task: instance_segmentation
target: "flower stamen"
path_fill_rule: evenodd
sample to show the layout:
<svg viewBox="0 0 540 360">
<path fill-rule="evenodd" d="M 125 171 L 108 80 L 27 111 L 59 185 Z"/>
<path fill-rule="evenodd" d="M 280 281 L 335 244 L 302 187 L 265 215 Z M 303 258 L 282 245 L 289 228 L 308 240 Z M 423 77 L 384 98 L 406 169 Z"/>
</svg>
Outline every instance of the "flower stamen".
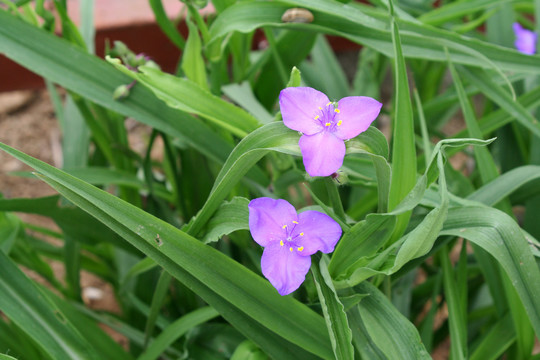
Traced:
<svg viewBox="0 0 540 360">
<path fill-rule="evenodd" d="M 291 221 L 295 224 L 300 224 L 296 221 Z"/>
<path fill-rule="evenodd" d="M 331 124 L 332 123 L 328 122 L 326 123 L 325 124 L 326 128 L 327 127 L 331 126 Z"/>
<path fill-rule="evenodd" d="M 342 122 L 342 120 L 339 120 L 337 124 L 337 126 L 341 126 Z"/>
<path fill-rule="evenodd" d="M 290 252 L 293 252 L 293 248 L 291 246 L 290 248 Z"/>
<path fill-rule="evenodd" d="M 284 246 L 283 240 L 280 241 L 280 246 Z"/>
<path fill-rule="evenodd" d="M 304 247 L 299 247 L 296 249 L 300 252 L 303 251 Z"/>
<path fill-rule="evenodd" d="M 314 119 L 317 120 L 321 117 L 318 115 L 317 116 L 316 115 Z"/>
</svg>

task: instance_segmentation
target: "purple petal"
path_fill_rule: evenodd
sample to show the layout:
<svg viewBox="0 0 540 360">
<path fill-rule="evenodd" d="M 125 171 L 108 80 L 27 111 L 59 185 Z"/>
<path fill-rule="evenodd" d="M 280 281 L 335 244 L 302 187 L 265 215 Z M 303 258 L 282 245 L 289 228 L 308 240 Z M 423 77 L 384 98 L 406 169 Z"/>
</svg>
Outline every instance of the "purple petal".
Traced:
<svg viewBox="0 0 540 360">
<path fill-rule="evenodd" d="M 302 284 L 311 265 L 311 258 L 308 256 L 299 256 L 297 250 L 290 251 L 289 246 L 282 246 L 278 243 L 273 243 L 265 248 L 261 260 L 262 273 L 278 291 L 280 295 L 286 295 L 296 290 Z"/>
<path fill-rule="evenodd" d="M 249 204 L 249 227 L 253 238 L 260 246 L 268 246 L 274 242 L 278 243 L 287 236 L 286 231 L 283 227 L 284 225 L 291 226 L 293 221 L 297 221 L 297 214 L 295 209 L 291 204 L 284 200 L 280 199 L 277 200 L 265 197 L 252 200 Z"/>
<path fill-rule="evenodd" d="M 319 107 L 324 107 L 329 101 L 328 97 L 323 93 L 312 88 L 306 87 L 290 87 L 283 89 L 280 93 L 279 100 L 280 108 L 284 124 L 289 128 L 303 133 L 309 135 L 315 134 L 321 131 L 322 127 L 319 121 L 315 120 L 320 111 Z"/>
<path fill-rule="evenodd" d="M 299 141 L 299 144 L 303 158 L 303 162 L 309 175 L 314 176 L 328 176 L 337 171 L 342 166 L 345 153 L 345 145 L 343 140 L 339 139 L 331 133 L 327 131 L 323 131 L 314 135 L 302 135 Z"/>
<path fill-rule="evenodd" d="M 531 55 L 536 52 L 537 35 L 535 32 L 525 29 L 518 23 L 514 23 L 513 28 L 516 38 L 515 45 L 516 49 L 522 53 Z"/>
<path fill-rule="evenodd" d="M 339 224 L 329 216 L 323 213 L 316 211 L 306 211 L 298 214 L 299 224 L 295 229 L 293 236 L 302 233 L 303 235 L 297 237 L 296 245 L 304 248 L 298 254 L 302 256 L 306 256 L 311 255 L 319 251 L 326 253 L 330 253 L 334 251 L 334 248 L 341 236 L 342 230 Z"/>
<path fill-rule="evenodd" d="M 334 134 L 339 138 L 343 140 L 350 139 L 367 130 L 370 125 L 376 118 L 379 114 L 383 104 L 372 98 L 361 96 L 352 96 L 350 97 L 345 97 L 338 102 L 339 113 L 336 114 L 335 121 L 341 126 L 336 126 Z"/>
</svg>

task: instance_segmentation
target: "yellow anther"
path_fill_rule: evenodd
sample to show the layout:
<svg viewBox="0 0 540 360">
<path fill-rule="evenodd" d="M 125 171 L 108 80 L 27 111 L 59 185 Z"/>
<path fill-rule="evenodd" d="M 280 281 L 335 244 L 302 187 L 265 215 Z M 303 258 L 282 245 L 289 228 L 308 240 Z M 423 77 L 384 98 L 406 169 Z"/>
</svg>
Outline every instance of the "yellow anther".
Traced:
<svg viewBox="0 0 540 360">
<path fill-rule="evenodd" d="M 303 236 L 304 236 L 304 233 L 302 232 L 298 235 Z"/>
<path fill-rule="evenodd" d="M 286 224 L 282 226 L 283 229 L 287 228 L 287 225 Z"/>
<path fill-rule="evenodd" d="M 303 252 L 304 247 L 299 247 L 297 250 L 301 252 L 302 250 Z"/>
<path fill-rule="evenodd" d="M 290 246 L 290 252 L 294 251 L 293 250 L 292 246 L 291 248 Z"/>
<path fill-rule="evenodd" d="M 296 221 L 291 221 L 295 224 L 300 224 Z"/>
<path fill-rule="evenodd" d="M 317 116 L 316 115 L 314 119 L 317 120 L 321 117 L 318 115 Z"/>
<path fill-rule="evenodd" d="M 284 246 L 284 244 L 282 240 L 280 242 L 280 246 Z"/>
<path fill-rule="evenodd" d="M 342 120 L 339 120 L 337 124 L 337 126 L 341 126 L 342 122 Z"/>
<path fill-rule="evenodd" d="M 332 102 L 329 102 L 325 105 L 328 106 L 332 104 Z"/>
<path fill-rule="evenodd" d="M 321 110 L 322 110 L 322 107 L 319 106 L 318 109 Z"/>
<path fill-rule="evenodd" d="M 328 122 L 326 123 L 325 124 L 326 128 L 327 127 L 331 126 L 331 124 L 332 123 Z"/>
<path fill-rule="evenodd" d="M 336 109 L 333 110 L 337 113 L 340 113 L 340 110 L 336 108 Z"/>
</svg>

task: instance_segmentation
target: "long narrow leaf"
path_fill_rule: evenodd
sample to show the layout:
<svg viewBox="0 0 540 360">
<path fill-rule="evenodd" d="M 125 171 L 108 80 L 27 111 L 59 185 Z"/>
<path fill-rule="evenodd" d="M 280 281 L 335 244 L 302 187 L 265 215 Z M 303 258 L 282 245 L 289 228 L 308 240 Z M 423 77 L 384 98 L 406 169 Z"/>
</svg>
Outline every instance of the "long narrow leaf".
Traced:
<svg viewBox="0 0 540 360">
<path fill-rule="evenodd" d="M 325 358 L 330 358 L 332 353 L 328 337 L 324 330 L 324 322 L 322 318 L 305 306 L 290 297 L 281 297 L 270 284 L 263 279 L 216 250 L 203 244 L 180 230 L 109 194 L 64 173 L 46 164 L 5 145 L 0 144 L 1 149 L 31 166 L 42 174 L 42 178 L 71 201 L 94 216 L 153 259 L 166 270 L 201 296 L 244 334 L 252 339 L 270 354 L 283 356 L 285 347 L 293 354 L 308 356 L 306 350 Z"/>
</svg>

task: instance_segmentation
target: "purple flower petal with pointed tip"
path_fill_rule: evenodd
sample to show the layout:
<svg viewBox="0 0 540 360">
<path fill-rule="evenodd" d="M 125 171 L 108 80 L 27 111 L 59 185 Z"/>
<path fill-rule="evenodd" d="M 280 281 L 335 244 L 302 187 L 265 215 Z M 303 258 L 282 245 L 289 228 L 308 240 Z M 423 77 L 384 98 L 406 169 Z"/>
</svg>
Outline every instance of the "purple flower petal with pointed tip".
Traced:
<svg viewBox="0 0 540 360">
<path fill-rule="evenodd" d="M 295 209 L 291 204 L 284 200 L 276 200 L 264 197 L 252 200 L 249 204 L 249 226 L 254 239 L 260 246 L 266 246 L 270 243 L 281 240 L 286 233 L 284 226 L 292 226 L 293 222 L 297 220 L 297 214 Z"/>
<path fill-rule="evenodd" d="M 303 156 L 303 162 L 307 172 L 312 176 L 329 176 L 342 166 L 346 150 L 343 140 L 326 131 L 321 132 L 313 135 L 302 135 L 299 141 L 299 145 Z"/>
<path fill-rule="evenodd" d="M 516 38 L 515 43 L 514 43 L 517 50 L 525 54 L 531 55 L 536 52 L 537 34 L 534 32 L 523 28 L 518 22 L 513 24 L 513 28 Z"/>
<path fill-rule="evenodd" d="M 361 96 L 352 96 L 350 97 L 346 97 L 338 101 L 338 108 L 340 111 L 336 116 L 336 121 L 342 121 L 341 126 L 337 127 L 334 133 L 337 137 L 343 140 L 352 139 L 368 129 L 371 124 L 379 114 L 383 104 L 372 98 Z"/>
<path fill-rule="evenodd" d="M 322 130 L 320 122 L 315 120 L 320 108 L 324 107 L 329 101 L 328 97 L 323 93 L 312 88 L 306 87 L 291 87 L 285 89 L 280 92 L 279 101 L 281 111 L 284 123 L 289 128 L 309 135 L 317 133 Z"/>
<path fill-rule="evenodd" d="M 290 247 L 282 246 L 278 243 L 273 243 L 265 248 L 261 260 L 261 268 L 263 274 L 277 290 L 280 295 L 286 295 L 296 290 L 302 284 L 311 265 L 311 258 L 308 256 L 300 256 L 296 250 L 290 251 Z"/>
<path fill-rule="evenodd" d="M 303 282 L 311 264 L 311 255 L 318 251 L 329 253 L 333 250 L 342 233 L 339 225 L 327 215 L 316 211 L 306 211 L 297 215 L 294 207 L 284 200 L 277 200 L 269 198 L 259 198 L 251 201 L 249 205 L 249 221 L 250 231 L 255 241 L 265 247 L 261 260 L 262 273 L 278 291 L 282 295 L 286 295 L 296 290 Z"/>
<path fill-rule="evenodd" d="M 305 211 L 298 214 L 298 220 L 299 224 L 293 233 L 293 237 L 297 234 L 304 233 L 297 244 L 304 247 L 303 251 L 299 254 L 304 256 L 313 254 L 319 251 L 326 253 L 330 253 L 334 251 L 334 248 L 342 234 L 342 230 L 339 224 L 326 214 L 317 211 L 309 211 Z"/>
<path fill-rule="evenodd" d="M 289 128 L 304 133 L 299 142 L 306 170 L 311 176 L 328 176 L 335 172 L 342 166 L 345 153 L 345 146 L 343 141 L 350 139 L 365 131 L 379 114 L 382 104 L 374 99 L 367 97 L 352 96 L 341 99 L 338 103 L 330 102 L 325 94 L 308 87 L 289 87 L 280 92 L 280 107 L 284 123 Z"/>
</svg>

